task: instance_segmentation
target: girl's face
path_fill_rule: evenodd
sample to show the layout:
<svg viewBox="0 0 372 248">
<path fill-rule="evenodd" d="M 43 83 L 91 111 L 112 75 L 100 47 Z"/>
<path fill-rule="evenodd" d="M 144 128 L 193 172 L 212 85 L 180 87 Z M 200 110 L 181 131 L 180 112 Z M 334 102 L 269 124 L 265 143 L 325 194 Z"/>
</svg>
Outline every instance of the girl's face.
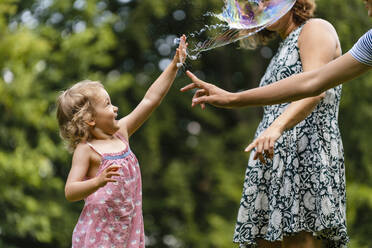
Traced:
<svg viewBox="0 0 372 248">
<path fill-rule="evenodd" d="M 368 11 L 368 16 L 371 17 L 372 17 L 372 0 L 364 0 L 365 5 Z"/>
<path fill-rule="evenodd" d="M 104 133 L 109 135 L 113 135 L 115 133 L 119 130 L 118 120 L 116 120 L 117 116 L 118 109 L 117 107 L 112 105 L 111 102 L 110 98 L 108 94 L 105 89 L 101 88 L 100 88 L 94 101 L 95 103 L 94 110 L 95 108 L 95 115 L 94 120 L 95 124 L 94 128 L 98 128 L 99 129 Z"/>
</svg>

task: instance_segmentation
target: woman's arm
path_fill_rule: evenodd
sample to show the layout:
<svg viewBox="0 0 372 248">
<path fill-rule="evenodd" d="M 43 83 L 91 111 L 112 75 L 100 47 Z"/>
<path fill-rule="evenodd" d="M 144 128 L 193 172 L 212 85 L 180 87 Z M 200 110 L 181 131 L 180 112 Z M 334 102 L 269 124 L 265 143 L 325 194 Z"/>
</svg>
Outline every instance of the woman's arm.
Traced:
<svg viewBox="0 0 372 248">
<path fill-rule="evenodd" d="M 193 82 L 180 90 L 184 92 L 195 88 L 199 88 L 192 101 L 192 106 L 208 103 L 214 106 L 224 108 L 236 108 L 250 106 L 257 106 L 277 104 L 301 99 L 306 97 L 315 96 L 326 90 L 348 81 L 370 70 L 372 67 L 359 62 L 348 52 L 340 57 L 317 69 L 310 71 L 297 74 L 266 86 L 235 93 L 228 92 L 212 84 L 204 82 L 188 71 L 186 74 L 190 77 Z"/>
<path fill-rule="evenodd" d="M 150 87 L 147 91 L 143 99 L 135 109 L 128 115 L 119 121 L 119 124 L 121 127 L 120 131 L 123 133 L 127 133 L 127 137 L 131 136 L 148 118 L 151 114 L 155 108 L 159 106 L 162 100 L 167 93 L 175 79 L 178 69 L 177 63 L 183 63 L 186 58 L 186 36 L 183 35 L 181 38 L 180 44 L 172 61 L 170 64 Z"/>
<path fill-rule="evenodd" d="M 326 90 L 348 81 L 370 70 L 371 67 L 359 62 L 350 55 L 350 53 L 346 53 L 340 57 L 317 69 L 310 71 L 294 75 L 288 78 L 279 81 L 267 86 L 253 89 L 233 94 L 230 98 L 229 104 L 236 107 L 270 105 L 301 99 L 306 97 L 315 96 Z M 208 102 L 203 99 L 199 99 L 194 103 Z"/>
<path fill-rule="evenodd" d="M 89 169 L 90 162 L 89 155 L 91 152 L 91 148 L 86 144 L 79 144 L 74 152 L 71 168 L 66 182 L 65 189 L 65 196 L 68 201 L 76 201 L 81 200 L 93 193 L 101 187 L 105 185 L 109 182 L 115 182 L 117 181 L 111 177 L 115 176 L 121 176 L 116 172 L 120 166 L 114 165 L 107 168 L 96 177 L 86 180 L 86 176 Z"/>
</svg>

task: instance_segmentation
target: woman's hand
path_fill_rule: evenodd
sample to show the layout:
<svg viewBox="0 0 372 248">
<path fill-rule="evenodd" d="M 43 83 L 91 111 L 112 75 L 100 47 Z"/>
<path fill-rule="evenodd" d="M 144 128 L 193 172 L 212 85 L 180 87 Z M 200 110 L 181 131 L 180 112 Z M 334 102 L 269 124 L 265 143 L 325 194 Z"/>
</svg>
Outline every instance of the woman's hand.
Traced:
<svg viewBox="0 0 372 248">
<path fill-rule="evenodd" d="M 121 166 L 117 165 L 111 165 L 103 170 L 96 178 L 97 182 L 97 184 L 99 188 L 104 186 L 109 182 L 117 182 L 117 180 L 111 177 L 118 176 L 120 176 L 121 175 L 117 172 L 118 170 Z"/>
<path fill-rule="evenodd" d="M 192 73 L 189 71 L 185 72 L 189 78 L 194 82 L 182 88 L 181 89 L 182 93 L 192 89 L 198 88 L 193 97 L 192 102 L 192 107 L 197 106 L 195 105 L 199 104 L 203 110 L 205 107 L 205 103 L 208 103 L 214 106 L 224 108 L 229 108 L 233 107 L 232 102 L 233 93 L 224 90 L 212 84 L 204 82 L 198 78 Z"/>
<path fill-rule="evenodd" d="M 280 136 L 282 135 L 283 131 L 278 127 L 272 125 L 269 127 L 263 132 L 249 145 L 247 147 L 244 152 L 248 152 L 255 148 L 256 148 L 256 152 L 254 156 L 255 161 L 258 157 L 262 163 L 266 164 L 265 156 L 267 158 L 268 158 L 272 159 L 274 154 L 274 147 L 275 143 Z"/>
</svg>

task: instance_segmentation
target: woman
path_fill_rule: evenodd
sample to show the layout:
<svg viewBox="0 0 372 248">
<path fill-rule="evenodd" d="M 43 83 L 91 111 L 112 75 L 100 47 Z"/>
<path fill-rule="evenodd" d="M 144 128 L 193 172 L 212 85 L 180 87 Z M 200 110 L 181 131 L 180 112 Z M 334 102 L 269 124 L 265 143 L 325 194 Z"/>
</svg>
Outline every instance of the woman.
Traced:
<svg viewBox="0 0 372 248">
<path fill-rule="evenodd" d="M 311 96 L 315 96 L 326 90 L 348 81 L 368 71 L 372 68 L 372 28 L 362 36 L 349 52 L 329 63 L 317 69 L 310 71 L 294 75 L 269 85 L 262 87 L 237 93 L 231 93 L 223 90 L 211 84 L 206 83 L 194 76 L 190 71 L 186 74 L 194 81 L 180 90 L 185 91 L 195 88 L 200 88 L 194 96 L 192 106 L 199 104 L 204 108 L 206 102 L 218 107 L 229 108 L 248 106 L 255 106 L 269 104 L 276 104 L 300 99 Z M 280 137 L 279 133 L 271 135 L 262 135 L 249 145 L 245 151 L 250 151 L 256 147 L 257 156 L 262 157 L 263 152 L 272 158 L 275 141 Z M 364 0 L 368 12 L 368 16 L 372 17 L 372 0 Z"/>
<path fill-rule="evenodd" d="M 290 247 L 320 247 L 324 244 L 334 247 L 340 247 L 345 246 L 348 240 L 345 221 L 345 188 L 342 144 L 337 122 L 338 108 L 341 92 L 341 86 L 317 96 L 296 102 L 264 107 L 263 118 L 256 132 L 256 137 L 264 133 L 283 133 L 282 139 L 278 140 L 273 159 L 265 161 L 264 156 L 259 156 L 260 160 L 256 160 L 252 154 L 249 161 L 244 182 L 244 187 L 234 237 L 234 242 L 241 244 L 241 247 Z M 261 81 L 260 86 L 264 86 L 294 74 L 315 69 L 340 56 L 341 51 L 337 35 L 333 27 L 326 21 L 319 19 L 310 19 L 315 8 L 314 0 L 297 0 L 292 9 L 278 21 L 266 28 L 280 35 L 283 40 L 276 54 L 272 59 Z M 196 92 L 196 97 L 209 93 L 203 89 Z M 289 129 L 293 124 L 301 121 L 296 127 Z"/>
</svg>

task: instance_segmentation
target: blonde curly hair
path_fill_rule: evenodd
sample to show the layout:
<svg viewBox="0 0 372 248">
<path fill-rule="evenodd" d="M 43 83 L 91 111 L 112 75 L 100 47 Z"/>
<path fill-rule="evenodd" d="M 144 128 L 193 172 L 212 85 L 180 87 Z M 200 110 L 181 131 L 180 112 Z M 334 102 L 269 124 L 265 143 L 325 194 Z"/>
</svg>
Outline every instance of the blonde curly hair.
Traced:
<svg viewBox="0 0 372 248">
<path fill-rule="evenodd" d="M 73 152 L 78 144 L 86 141 L 91 138 L 88 122 L 94 118 L 95 114 L 94 106 L 96 98 L 96 93 L 97 89 L 104 88 L 102 84 L 96 81 L 86 80 L 79 82 L 74 85 L 60 94 L 57 100 L 57 117 L 60 131 L 60 135 L 68 144 L 69 151 Z"/>
<path fill-rule="evenodd" d="M 294 23 L 299 26 L 304 23 L 311 18 L 314 17 L 314 13 L 316 8 L 315 0 L 297 0 L 289 12 L 292 12 L 293 18 Z M 268 29 L 263 29 L 263 30 L 254 35 L 240 41 L 240 47 L 247 49 L 255 49 L 259 46 L 268 44 L 270 41 L 276 37 L 276 32 L 267 30 Z"/>
</svg>

